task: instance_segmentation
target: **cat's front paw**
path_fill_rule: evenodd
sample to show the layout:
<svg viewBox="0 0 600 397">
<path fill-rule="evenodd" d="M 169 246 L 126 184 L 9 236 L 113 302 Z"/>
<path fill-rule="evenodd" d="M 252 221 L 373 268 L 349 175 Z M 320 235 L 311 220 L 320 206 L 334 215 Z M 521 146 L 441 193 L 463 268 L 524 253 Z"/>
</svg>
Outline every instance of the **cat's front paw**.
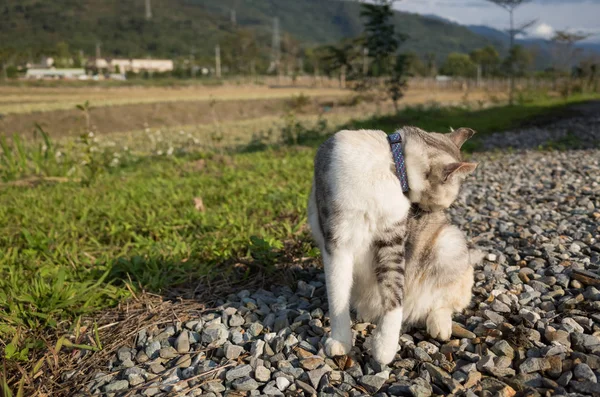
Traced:
<svg viewBox="0 0 600 397">
<path fill-rule="evenodd" d="M 329 357 L 333 357 L 347 355 L 350 351 L 352 347 L 352 344 L 339 341 L 332 338 L 328 338 L 325 343 L 325 352 Z"/>
<path fill-rule="evenodd" d="M 447 340 L 451 337 L 452 331 L 452 321 L 451 312 L 447 310 L 438 310 L 429 314 L 426 325 L 427 326 L 427 330 L 431 337 L 442 340 Z"/>
<path fill-rule="evenodd" d="M 397 340 L 390 340 L 383 335 L 376 333 L 374 335 L 366 340 L 364 346 L 368 351 L 369 349 L 373 358 L 379 363 L 383 365 L 390 364 L 388 363 L 392 362 L 398 350 L 398 345 Z"/>
</svg>

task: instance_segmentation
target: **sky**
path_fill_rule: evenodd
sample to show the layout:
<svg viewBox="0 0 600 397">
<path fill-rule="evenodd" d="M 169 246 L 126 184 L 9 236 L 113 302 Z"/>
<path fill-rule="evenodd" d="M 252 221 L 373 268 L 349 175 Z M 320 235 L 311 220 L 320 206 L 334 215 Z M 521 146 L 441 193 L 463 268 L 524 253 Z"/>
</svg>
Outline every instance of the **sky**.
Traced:
<svg viewBox="0 0 600 397">
<path fill-rule="evenodd" d="M 516 24 L 536 19 L 537 23 L 528 32 L 529 36 L 539 38 L 550 38 L 555 30 L 568 30 L 593 34 L 587 41 L 600 42 L 600 0 L 535 0 L 520 6 L 515 11 L 515 20 Z M 399 10 L 422 14 L 434 14 L 461 24 L 485 25 L 499 29 L 507 29 L 509 24 L 508 12 L 502 8 L 485 0 L 402 0 L 395 3 L 395 8 Z"/>
</svg>

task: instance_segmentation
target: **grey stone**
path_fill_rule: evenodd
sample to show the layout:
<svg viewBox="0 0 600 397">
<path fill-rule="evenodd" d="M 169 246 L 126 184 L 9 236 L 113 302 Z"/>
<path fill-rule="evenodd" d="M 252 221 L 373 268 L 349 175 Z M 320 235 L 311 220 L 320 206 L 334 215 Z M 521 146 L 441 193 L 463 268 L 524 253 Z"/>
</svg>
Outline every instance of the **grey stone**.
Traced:
<svg viewBox="0 0 600 397">
<path fill-rule="evenodd" d="M 317 369 L 308 372 L 308 376 L 310 381 L 313 386 L 313 387 L 317 388 L 322 377 L 327 373 L 332 371 L 332 370 L 329 366 L 325 364 L 325 365 Z"/>
<path fill-rule="evenodd" d="M 511 311 L 509 306 L 503 303 L 499 300 L 495 299 L 490 306 L 494 311 L 502 313 L 510 313 Z"/>
<path fill-rule="evenodd" d="M 118 360 L 123 362 L 126 361 L 131 361 L 132 357 L 132 355 L 130 349 L 125 347 L 121 347 L 117 352 L 117 354 Z"/>
<path fill-rule="evenodd" d="M 249 365 L 242 365 L 233 368 L 227 371 L 225 376 L 228 381 L 232 381 L 236 379 L 245 377 L 249 376 L 252 371 L 252 367 Z"/>
<path fill-rule="evenodd" d="M 159 356 L 164 359 L 170 359 L 178 356 L 178 354 L 176 350 L 173 347 L 169 346 L 170 347 L 162 348 L 161 348 L 159 352 Z"/>
<path fill-rule="evenodd" d="M 263 329 L 264 328 L 262 324 L 258 322 L 253 322 L 250 326 L 249 325 L 248 332 L 252 337 L 256 337 L 259 336 Z"/>
<path fill-rule="evenodd" d="M 256 381 L 250 377 L 246 376 L 247 377 L 239 378 L 235 379 L 232 383 L 232 385 L 236 390 L 243 391 L 249 391 L 258 389 L 259 385 Z"/>
<path fill-rule="evenodd" d="M 303 390 L 307 393 L 312 396 L 317 394 L 317 391 L 310 385 L 300 380 L 296 380 L 295 383 L 299 388 Z"/>
<path fill-rule="evenodd" d="M 509 343 L 504 340 L 499 340 L 491 349 L 496 355 L 509 357 L 511 360 L 514 356 L 514 350 L 510 345 Z"/>
<path fill-rule="evenodd" d="M 244 324 L 245 322 L 244 318 L 236 313 L 229 318 L 229 326 L 232 327 L 240 326 Z"/>
<path fill-rule="evenodd" d="M 263 393 L 269 396 L 282 396 L 284 395 L 276 386 L 275 380 L 267 384 L 263 389 Z"/>
<path fill-rule="evenodd" d="M 216 380 L 212 381 L 209 380 L 207 383 L 201 386 L 203 391 L 215 393 L 220 393 L 226 390 L 225 386 L 224 386 L 220 380 Z"/>
<path fill-rule="evenodd" d="M 494 357 L 492 356 L 483 356 L 477 363 L 477 370 L 481 372 L 483 372 L 492 367 L 494 367 Z"/>
<path fill-rule="evenodd" d="M 259 365 L 255 370 L 255 379 L 259 381 L 260 382 L 268 382 L 271 376 L 271 372 L 268 369 L 261 365 Z"/>
<path fill-rule="evenodd" d="M 127 379 L 130 386 L 136 386 L 146 381 L 143 375 L 136 373 L 132 373 L 128 375 L 127 374 Z"/>
<path fill-rule="evenodd" d="M 260 357 L 263 353 L 264 352 L 265 342 L 262 340 L 255 340 L 253 343 L 252 341 L 251 350 L 250 352 L 252 357 L 256 357 L 256 358 Z"/>
<path fill-rule="evenodd" d="M 369 393 L 373 394 L 380 390 L 384 383 L 385 383 L 386 379 L 376 375 L 363 375 L 360 379 L 360 384 L 365 387 L 365 388 Z"/>
<path fill-rule="evenodd" d="M 520 372 L 526 374 L 534 372 L 538 372 L 546 370 L 551 368 L 550 364 L 546 358 L 527 358 L 519 367 Z"/>
<path fill-rule="evenodd" d="M 315 287 L 301 280 L 297 282 L 297 291 L 298 295 L 310 298 L 314 295 L 315 289 Z"/>
<path fill-rule="evenodd" d="M 227 340 L 229 336 L 229 332 L 226 326 L 222 324 L 213 324 L 204 328 L 202 334 L 202 342 L 211 345 L 209 346 L 217 347 L 223 345 Z"/>
<path fill-rule="evenodd" d="M 575 392 L 584 393 L 590 395 L 594 394 L 599 394 L 600 392 L 600 384 L 591 382 L 587 382 L 571 381 L 569 384 Z"/>
<path fill-rule="evenodd" d="M 578 332 L 572 332 L 571 335 L 571 341 L 573 349 L 578 351 L 585 352 L 596 346 L 600 345 L 600 339 L 597 337 Z"/>
<path fill-rule="evenodd" d="M 576 380 L 580 381 L 584 381 L 596 383 L 597 381 L 597 377 L 589 366 L 585 363 L 581 363 L 576 365 L 573 370 L 573 374 Z"/>
<path fill-rule="evenodd" d="M 277 378 L 276 379 L 276 385 L 279 390 L 283 392 L 284 391 L 287 389 L 290 384 L 290 382 L 287 378 L 283 377 L 279 377 Z"/>
<path fill-rule="evenodd" d="M 120 391 L 127 390 L 129 387 L 129 382 L 126 380 L 118 380 L 113 382 L 112 382 L 104 386 L 104 392 L 107 393 L 112 393 Z"/>
<path fill-rule="evenodd" d="M 188 353 L 190 349 L 190 347 L 189 334 L 187 330 L 183 330 L 180 334 L 175 341 L 175 349 L 176 349 L 178 353 Z"/>
<path fill-rule="evenodd" d="M 568 372 L 565 372 L 558 378 L 557 383 L 561 386 L 566 387 L 569 383 L 571 380 L 573 376 L 573 373 L 570 371 L 566 371 Z"/>
<path fill-rule="evenodd" d="M 232 360 L 237 359 L 244 350 L 242 346 L 235 345 L 228 342 L 226 343 L 225 343 L 223 348 L 224 350 L 224 354 L 226 358 Z"/>
<path fill-rule="evenodd" d="M 161 346 L 160 342 L 156 341 L 152 341 L 146 346 L 145 350 L 145 354 L 151 359 L 154 359 L 158 357 Z"/>
</svg>

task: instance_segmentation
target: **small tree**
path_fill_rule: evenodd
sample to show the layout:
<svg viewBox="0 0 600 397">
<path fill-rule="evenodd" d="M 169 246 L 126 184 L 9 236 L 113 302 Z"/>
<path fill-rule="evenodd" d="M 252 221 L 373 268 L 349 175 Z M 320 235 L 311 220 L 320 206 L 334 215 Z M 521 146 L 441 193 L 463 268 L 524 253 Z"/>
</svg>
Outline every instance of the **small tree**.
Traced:
<svg viewBox="0 0 600 397">
<path fill-rule="evenodd" d="M 555 68 L 566 72 L 567 76 L 567 83 L 565 95 L 567 98 L 571 95 L 572 85 L 572 76 L 571 69 L 575 64 L 580 53 L 580 49 L 576 48 L 576 43 L 589 37 L 589 34 L 577 33 L 572 33 L 565 31 L 557 31 L 551 40 L 554 45 Z"/>
<path fill-rule="evenodd" d="M 427 53 L 425 56 L 425 60 L 427 72 L 427 75 L 431 77 L 431 76 L 435 76 L 437 73 L 437 68 L 436 57 L 434 53 Z"/>
<path fill-rule="evenodd" d="M 398 101 L 402 98 L 407 87 L 407 78 L 412 74 L 409 72 L 410 64 L 410 58 L 405 54 L 399 54 L 396 58 L 389 78 L 387 82 L 388 93 L 394 104 L 395 111 L 398 112 Z"/>
<path fill-rule="evenodd" d="M 356 76 L 357 71 L 355 65 L 357 64 L 360 53 L 360 43 L 354 40 L 345 40 L 336 45 L 329 45 L 318 48 L 316 52 L 320 54 L 319 59 L 326 73 L 329 74 L 345 69 L 347 74 L 352 78 Z"/>
<path fill-rule="evenodd" d="M 526 29 L 532 26 L 537 21 L 532 20 L 515 27 L 514 20 L 514 13 L 515 9 L 532 0 L 486 0 L 503 8 L 509 12 L 510 27 L 507 31 L 510 40 L 509 47 L 509 53 L 513 50 L 516 35 L 524 33 Z M 514 65 L 509 65 L 510 90 L 509 93 L 509 103 L 512 105 L 514 101 L 515 81 L 514 71 L 513 69 Z"/>
<path fill-rule="evenodd" d="M 468 54 L 456 53 L 450 53 L 447 58 L 441 69 L 441 73 L 445 75 L 461 77 L 471 77 L 475 76 L 476 72 L 476 66 L 471 59 Z"/>
<path fill-rule="evenodd" d="M 488 77 L 492 76 L 497 73 L 498 66 L 500 63 L 500 56 L 497 50 L 493 46 L 489 45 L 488 46 L 475 50 L 470 53 L 470 57 L 472 61 L 476 64 L 481 66 L 483 76 Z"/>
<path fill-rule="evenodd" d="M 504 63 L 505 68 L 510 72 L 508 73 L 513 73 L 517 77 L 524 77 L 528 74 L 529 70 L 533 63 L 533 54 L 522 46 L 520 45 L 515 45 L 511 50 L 508 56 L 505 58 Z"/>
<path fill-rule="evenodd" d="M 378 77 L 388 75 L 389 79 L 385 81 L 388 94 L 394 103 L 397 110 L 397 101 L 401 98 L 406 87 L 406 77 L 408 70 L 406 56 L 401 57 L 397 54 L 400 44 L 406 40 L 407 36 L 400 34 L 396 34 L 393 19 L 394 14 L 392 6 L 395 0 L 376 0 L 372 3 L 361 3 L 361 15 L 365 20 L 364 42 L 369 56 L 372 60 L 369 75 L 362 75 L 363 87 L 369 88 Z"/>
</svg>

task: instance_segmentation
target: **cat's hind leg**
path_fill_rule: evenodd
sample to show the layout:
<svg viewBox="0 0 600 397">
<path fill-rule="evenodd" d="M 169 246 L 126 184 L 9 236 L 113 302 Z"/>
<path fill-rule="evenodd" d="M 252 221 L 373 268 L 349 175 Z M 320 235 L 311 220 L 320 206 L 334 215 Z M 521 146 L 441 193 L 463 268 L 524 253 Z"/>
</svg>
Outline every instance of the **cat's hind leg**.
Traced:
<svg viewBox="0 0 600 397">
<path fill-rule="evenodd" d="M 427 330 L 431 337 L 442 340 L 447 340 L 450 338 L 452 331 L 452 310 L 447 308 L 442 308 L 429 312 L 427 317 L 426 324 Z"/>
<path fill-rule="evenodd" d="M 350 302 L 353 277 L 353 255 L 349 252 L 338 249 L 334 249 L 331 253 L 323 252 L 323 257 L 327 287 L 327 291 L 329 306 L 329 311 L 331 326 L 331 337 L 327 339 L 325 346 L 326 354 L 330 357 L 349 354 L 352 347 L 352 336 L 350 312 Z"/>
</svg>

